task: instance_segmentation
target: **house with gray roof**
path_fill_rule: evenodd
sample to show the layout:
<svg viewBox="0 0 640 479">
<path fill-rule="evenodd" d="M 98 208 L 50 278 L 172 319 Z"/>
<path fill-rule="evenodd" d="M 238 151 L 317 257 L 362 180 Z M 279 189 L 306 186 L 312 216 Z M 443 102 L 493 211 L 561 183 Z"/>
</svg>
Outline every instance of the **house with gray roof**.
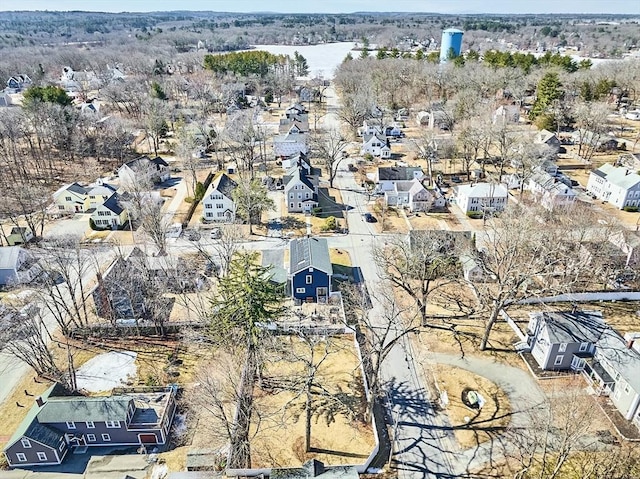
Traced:
<svg viewBox="0 0 640 479">
<path fill-rule="evenodd" d="M 318 179 L 313 168 L 307 163 L 301 161 L 300 163 L 291 167 L 286 176 L 283 177 L 284 187 L 284 194 L 288 213 L 308 213 L 318 206 Z"/>
<path fill-rule="evenodd" d="M 571 370 L 582 373 L 596 395 L 607 396 L 623 417 L 640 428 L 640 348 L 634 348 L 634 339 L 639 334 L 629 334 L 623 338 L 620 334 L 604 321 L 601 311 L 574 311 L 536 312 L 530 314 L 530 320 L 527 330 L 527 344 L 534 358 L 543 370 Z"/>
<path fill-rule="evenodd" d="M 364 134 L 361 149 L 361 154 L 364 155 L 368 154 L 375 157 L 386 158 L 391 158 L 391 150 L 389 141 L 385 134 L 381 133 L 374 133 L 372 134 Z"/>
<path fill-rule="evenodd" d="M 98 229 L 119 229 L 123 228 L 129 219 L 128 211 L 121 197 L 118 193 L 113 193 L 104 203 L 99 204 L 92 210 L 90 218 Z"/>
<path fill-rule="evenodd" d="M 112 395 L 91 397 L 69 394 L 56 383 L 38 398 L 5 446 L 4 453 L 10 467 L 22 467 L 56 465 L 62 462 L 70 449 L 85 450 L 90 447 L 103 446 L 152 446 L 165 444 L 169 438 L 169 432 L 174 416 L 176 387 L 149 388 L 113 391 Z"/>
<path fill-rule="evenodd" d="M 233 199 L 233 191 L 237 188 L 238 184 L 228 175 L 224 173 L 221 173 L 216 176 L 207 189 L 202 201 L 203 207 L 203 220 L 207 222 L 218 222 L 231 223 L 235 221 L 236 213 L 236 205 Z"/>
<path fill-rule="evenodd" d="M 19 246 L 8 246 L 6 247 L 0 247 L 0 287 L 28 283 L 34 280 L 42 271 L 39 261 L 27 250 Z"/>
<path fill-rule="evenodd" d="M 118 170 L 118 174 L 122 186 L 127 190 L 136 190 L 142 187 L 149 187 L 155 184 L 167 181 L 171 176 L 169 165 L 162 157 L 156 157 L 152 159 L 147 156 L 142 156 L 123 164 Z"/>
<path fill-rule="evenodd" d="M 378 167 L 374 180 L 376 184 L 376 190 L 381 192 L 392 191 L 395 189 L 395 185 L 399 182 L 409 182 L 413 180 L 422 180 L 425 175 L 421 167 L 392 166 L 394 167 Z"/>
<path fill-rule="evenodd" d="M 333 274 L 333 270 L 330 258 L 328 244 L 326 238 L 307 237 L 291 240 L 289 246 L 289 281 L 291 294 L 294 299 L 299 301 L 326 302 L 331 291 L 331 282 Z"/>
<path fill-rule="evenodd" d="M 623 166 L 614 166 L 610 164 L 603 164 L 602 166 L 591 172 L 587 185 L 587 191 L 594 195 L 599 199 L 614 205 L 620 209 L 627 207 L 637 208 L 640 207 L 640 175 L 635 171 Z"/>
</svg>

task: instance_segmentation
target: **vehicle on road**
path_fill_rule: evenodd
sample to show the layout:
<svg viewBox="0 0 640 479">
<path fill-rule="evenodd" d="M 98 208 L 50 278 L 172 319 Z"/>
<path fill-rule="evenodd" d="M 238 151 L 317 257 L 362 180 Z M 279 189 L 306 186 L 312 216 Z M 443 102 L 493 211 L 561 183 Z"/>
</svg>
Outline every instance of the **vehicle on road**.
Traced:
<svg viewBox="0 0 640 479">
<path fill-rule="evenodd" d="M 371 223 L 376 223 L 377 221 L 377 219 L 370 213 L 366 213 L 363 215 L 366 222 Z"/>
</svg>

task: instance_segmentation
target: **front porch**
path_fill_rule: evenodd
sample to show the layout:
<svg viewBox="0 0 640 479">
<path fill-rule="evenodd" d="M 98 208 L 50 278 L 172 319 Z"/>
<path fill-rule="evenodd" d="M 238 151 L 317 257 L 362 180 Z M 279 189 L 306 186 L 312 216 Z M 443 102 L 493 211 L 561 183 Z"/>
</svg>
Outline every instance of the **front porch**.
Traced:
<svg viewBox="0 0 640 479">
<path fill-rule="evenodd" d="M 615 390 L 615 381 L 597 360 L 592 357 L 581 357 L 581 355 L 574 355 L 571 366 L 571 368 L 575 371 L 581 372 L 583 376 L 593 391 L 596 396 L 608 396 Z"/>
</svg>

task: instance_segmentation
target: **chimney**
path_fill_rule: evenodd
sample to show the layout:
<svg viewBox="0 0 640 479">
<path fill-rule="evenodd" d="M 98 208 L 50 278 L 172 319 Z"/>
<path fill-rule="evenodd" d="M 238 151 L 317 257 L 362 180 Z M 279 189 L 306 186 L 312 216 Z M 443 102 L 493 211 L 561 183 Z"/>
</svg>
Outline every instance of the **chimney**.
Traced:
<svg viewBox="0 0 640 479">
<path fill-rule="evenodd" d="M 38 406 L 39 407 L 40 407 L 44 406 L 45 402 L 42 398 L 41 396 L 38 396 L 35 401 Z"/>
</svg>

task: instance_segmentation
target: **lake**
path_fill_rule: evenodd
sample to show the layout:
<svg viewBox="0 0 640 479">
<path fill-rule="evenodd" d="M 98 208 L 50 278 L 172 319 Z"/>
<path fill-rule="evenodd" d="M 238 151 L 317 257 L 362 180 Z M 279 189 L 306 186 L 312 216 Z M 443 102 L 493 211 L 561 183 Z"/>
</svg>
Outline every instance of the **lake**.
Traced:
<svg viewBox="0 0 640 479">
<path fill-rule="evenodd" d="M 278 54 L 288 55 L 292 58 L 295 51 L 302 55 L 307 60 L 311 77 L 321 76 L 325 78 L 332 78 L 336 67 L 341 64 L 345 57 L 353 48 L 356 43 L 350 42 L 340 42 L 338 43 L 333 43 L 305 46 L 281 45 L 255 45 L 255 49 L 259 50 L 263 50 L 273 54 Z"/>
</svg>

